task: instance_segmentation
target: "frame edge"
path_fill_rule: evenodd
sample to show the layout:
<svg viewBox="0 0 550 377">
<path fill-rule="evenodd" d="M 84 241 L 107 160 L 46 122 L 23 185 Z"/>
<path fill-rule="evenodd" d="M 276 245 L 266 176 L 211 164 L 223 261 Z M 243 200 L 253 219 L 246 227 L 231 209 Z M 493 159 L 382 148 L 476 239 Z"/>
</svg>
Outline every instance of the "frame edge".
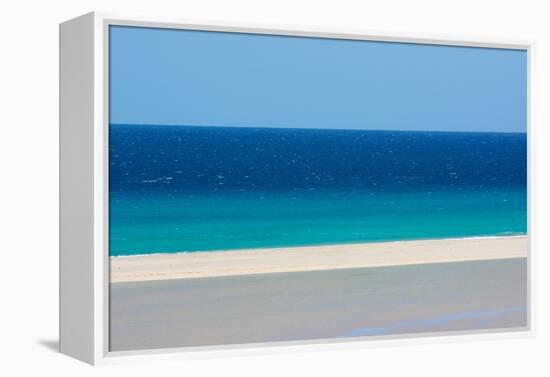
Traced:
<svg viewBox="0 0 550 377">
<path fill-rule="evenodd" d="M 59 183 L 60 187 L 59 208 L 59 295 L 59 326 L 60 352 L 90 364 L 94 364 L 94 285 L 93 250 L 94 242 L 93 227 L 93 176 L 94 68 L 94 13 L 89 13 L 59 25 Z"/>
</svg>

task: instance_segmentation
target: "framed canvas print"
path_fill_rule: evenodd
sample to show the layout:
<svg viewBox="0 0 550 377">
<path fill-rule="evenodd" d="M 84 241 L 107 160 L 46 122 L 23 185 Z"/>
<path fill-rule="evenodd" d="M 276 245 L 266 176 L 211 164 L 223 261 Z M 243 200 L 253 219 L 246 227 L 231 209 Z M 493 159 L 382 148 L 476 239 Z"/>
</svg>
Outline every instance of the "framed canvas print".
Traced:
<svg viewBox="0 0 550 377">
<path fill-rule="evenodd" d="M 384 341 L 433 336 L 490 336 L 495 333 L 529 334 L 531 327 L 529 213 L 530 43 L 465 39 L 437 39 L 405 35 L 379 35 L 358 32 L 183 23 L 171 20 L 136 18 L 92 13 L 60 24 L 61 155 L 60 352 L 93 363 L 194 351 L 373 340 Z"/>
</svg>

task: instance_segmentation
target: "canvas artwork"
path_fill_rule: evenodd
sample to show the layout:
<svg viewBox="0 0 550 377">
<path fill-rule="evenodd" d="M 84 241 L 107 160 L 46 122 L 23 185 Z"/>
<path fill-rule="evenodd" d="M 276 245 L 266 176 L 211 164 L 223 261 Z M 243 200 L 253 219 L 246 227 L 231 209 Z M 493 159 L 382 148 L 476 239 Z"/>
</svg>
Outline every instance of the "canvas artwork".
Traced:
<svg viewBox="0 0 550 377">
<path fill-rule="evenodd" d="M 519 329 L 528 327 L 527 148 L 527 54 L 525 50 L 177 29 L 113 25 L 109 27 L 109 183 L 109 350 L 116 351 L 307 341 L 328 341 L 378 338 L 382 336 L 426 335 Z"/>
</svg>

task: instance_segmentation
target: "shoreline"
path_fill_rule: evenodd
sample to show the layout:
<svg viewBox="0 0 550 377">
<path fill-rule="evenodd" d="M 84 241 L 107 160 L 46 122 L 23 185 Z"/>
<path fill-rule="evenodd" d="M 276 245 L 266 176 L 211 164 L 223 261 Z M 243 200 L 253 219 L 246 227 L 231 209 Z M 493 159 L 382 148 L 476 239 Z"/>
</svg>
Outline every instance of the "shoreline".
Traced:
<svg viewBox="0 0 550 377">
<path fill-rule="evenodd" d="M 527 257 L 529 244 L 527 235 L 497 236 L 420 240 L 360 243 L 312 246 L 288 247 L 218 251 L 143 254 L 130 256 L 110 256 L 110 283 L 164 280 L 290 272 L 332 270 L 365 267 L 376 267 L 500 259 L 521 258 Z"/>
<path fill-rule="evenodd" d="M 109 258 L 124 258 L 141 257 L 157 255 L 168 255 L 214 253 L 241 252 L 252 252 L 260 250 L 292 249 L 296 248 L 313 247 L 347 246 L 360 245 L 402 243 L 411 242 L 436 241 L 474 240 L 477 239 L 500 239 L 523 238 L 528 237 L 527 234 L 516 234 L 514 235 L 499 235 L 477 236 L 455 237 L 434 238 L 418 239 L 394 240 L 369 241 L 361 242 L 339 243 L 332 243 L 312 245 L 282 246 L 255 248 L 226 249 L 214 250 L 197 250 L 187 251 L 165 252 L 155 252 L 125 255 L 110 255 Z"/>
</svg>

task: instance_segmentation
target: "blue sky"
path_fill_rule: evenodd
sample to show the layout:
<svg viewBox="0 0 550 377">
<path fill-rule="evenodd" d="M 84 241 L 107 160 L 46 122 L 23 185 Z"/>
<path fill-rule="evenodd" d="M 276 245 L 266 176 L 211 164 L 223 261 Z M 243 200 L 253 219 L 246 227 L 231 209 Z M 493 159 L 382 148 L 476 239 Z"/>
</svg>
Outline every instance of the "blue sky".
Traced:
<svg viewBox="0 0 550 377">
<path fill-rule="evenodd" d="M 396 130 L 476 131 L 526 132 L 526 84 L 527 58 L 526 51 L 328 39 L 112 26 L 110 32 L 110 123 L 225 126 L 325 128 Z"/>
</svg>

